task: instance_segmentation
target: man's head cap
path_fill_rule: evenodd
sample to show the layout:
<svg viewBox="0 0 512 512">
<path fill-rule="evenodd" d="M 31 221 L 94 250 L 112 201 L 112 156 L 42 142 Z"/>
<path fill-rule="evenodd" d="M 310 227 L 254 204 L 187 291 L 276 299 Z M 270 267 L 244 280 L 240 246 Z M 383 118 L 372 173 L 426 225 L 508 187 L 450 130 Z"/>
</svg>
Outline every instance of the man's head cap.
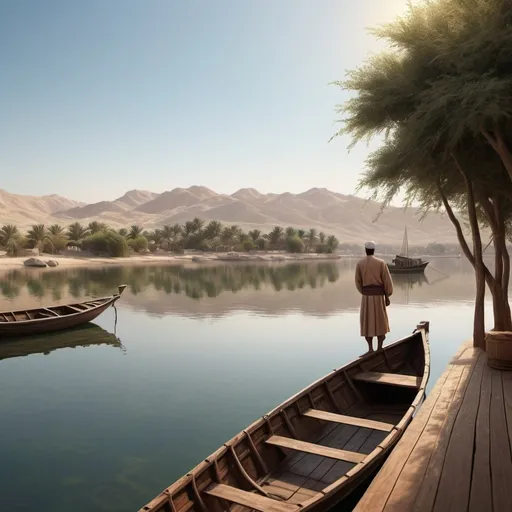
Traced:
<svg viewBox="0 0 512 512">
<path fill-rule="evenodd" d="M 375 250 L 375 243 L 373 241 L 369 241 L 365 243 L 365 249 Z"/>
</svg>

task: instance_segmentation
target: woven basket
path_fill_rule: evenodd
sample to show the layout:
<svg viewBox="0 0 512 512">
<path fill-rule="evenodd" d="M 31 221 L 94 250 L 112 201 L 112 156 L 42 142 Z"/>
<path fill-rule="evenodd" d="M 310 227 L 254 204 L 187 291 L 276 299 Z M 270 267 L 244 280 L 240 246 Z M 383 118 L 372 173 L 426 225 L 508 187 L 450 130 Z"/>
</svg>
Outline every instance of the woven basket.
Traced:
<svg viewBox="0 0 512 512">
<path fill-rule="evenodd" d="M 485 334 L 486 345 L 486 349 L 488 360 L 488 365 L 493 368 L 501 370 L 507 370 L 512 371 L 512 332 L 508 331 L 491 331 Z"/>
</svg>

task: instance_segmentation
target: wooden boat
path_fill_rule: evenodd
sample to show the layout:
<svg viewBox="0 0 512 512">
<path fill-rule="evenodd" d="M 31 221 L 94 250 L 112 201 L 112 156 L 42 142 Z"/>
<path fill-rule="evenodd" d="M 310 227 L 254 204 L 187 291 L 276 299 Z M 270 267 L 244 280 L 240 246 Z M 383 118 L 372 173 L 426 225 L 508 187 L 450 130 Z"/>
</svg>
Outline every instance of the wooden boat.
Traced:
<svg viewBox="0 0 512 512">
<path fill-rule="evenodd" d="M 54 333 L 48 333 L 27 337 L 11 338 L 0 343 L 0 360 L 11 358 L 22 357 L 34 354 L 42 354 L 47 355 L 59 349 L 66 348 L 87 347 L 91 346 L 108 345 L 122 349 L 121 341 L 113 334 L 108 332 L 96 324 L 89 323 L 67 330 Z"/>
<path fill-rule="evenodd" d="M 84 302 L 68 304 L 58 306 L 44 307 L 25 310 L 0 312 L 0 339 L 8 337 L 31 335 L 57 331 L 74 327 L 92 321 L 118 300 L 127 285 L 122 285 L 118 287 L 118 293 L 108 297 L 93 299 Z"/>
<path fill-rule="evenodd" d="M 428 343 L 429 322 L 421 322 L 411 335 L 387 346 L 381 351 L 366 355 L 328 374 L 287 400 L 237 435 L 142 508 L 138 512 L 212 512 L 254 510 L 264 512 L 326 511 L 339 502 L 375 472 L 402 435 L 424 397 L 430 369 L 430 355 Z"/>
<path fill-rule="evenodd" d="M 401 250 L 401 254 L 398 255 L 393 259 L 391 264 L 387 264 L 390 273 L 399 274 L 408 274 L 423 273 L 425 269 L 428 265 L 430 261 L 424 261 L 420 258 L 409 258 L 408 247 L 407 227 L 405 227 L 404 236 Z"/>
</svg>

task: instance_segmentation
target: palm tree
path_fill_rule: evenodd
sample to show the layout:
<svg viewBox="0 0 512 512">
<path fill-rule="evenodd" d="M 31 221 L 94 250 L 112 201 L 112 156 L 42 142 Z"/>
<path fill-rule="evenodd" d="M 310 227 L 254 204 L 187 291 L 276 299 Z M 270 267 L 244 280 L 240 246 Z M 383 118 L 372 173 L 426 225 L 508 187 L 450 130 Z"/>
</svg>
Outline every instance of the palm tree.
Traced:
<svg viewBox="0 0 512 512">
<path fill-rule="evenodd" d="M 11 224 L 12 225 L 4 225 L 0 230 L 0 246 L 6 250 L 9 255 L 17 255 L 19 250 L 21 247 L 21 234 L 16 226 Z"/>
<path fill-rule="evenodd" d="M 311 228 L 307 234 L 306 236 L 307 242 L 307 250 L 310 251 L 313 247 L 317 239 L 317 232 L 315 228 Z"/>
<path fill-rule="evenodd" d="M 53 224 L 55 225 L 51 225 L 48 229 L 49 234 L 54 237 L 61 237 L 65 236 L 64 233 L 64 228 L 57 224 Z"/>
<path fill-rule="evenodd" d="M 237 243 L 242 244 L 248 239 L 248 235 L 244 232 L 241 230 L 236 234 L 235 239 L 239 242 Z"/>
<path fill-rule="evenodd" d="M 127 236 L 128 239 L 135 239 L 143 235 L 143 227 L 136 225 L 132 225 L 129 232 Z"/>
<path fill-rule="evenodd" d="M 318 235 L 318 239 L 321 244 L 324 244 L 325 242 L 326 236 L 324 232 L 320 232 Z"/>
<path fill-rule="evenodd" d="M 199 231 L 203 228 L 205 221 L 197 217 L 195 217 L 192 221 L 193 229 L 193 233 L 197 233 Z"/>
<path fill-rule="evenodd" d="M 125 228 L 121 228 L 118 230 L 118 234 L 126 238 L 128 235 L 128 230 Z"/>
<path fill-rule="evenodd" d="M 248 234 L 255 243 L 261 236 L 261 230 L 255 229 L 254 229 L 250 231 L 249 232 Z"/>
<path fill-rule="evenodd" d="M 217 221 L 210 221 L 203 231 L 205 240 L 215 249 L 218 245 L 218 241 L 222 233 L 222 224 Z"/>
<path fill-rule="evenodd" d="M 49 234 L 44 224 L 40 224 L 38 225 L 33 225 L 31 229 L 27 232 L 27 238 L 33 247 L 41 250 L 44 249 L 45 243 L 51 243 L 51 239 Z"/>
<path fill-rule="evenodd" d="M 79 243 L 90 234 L 89 228 L 85 227 L 78 222 L 76 222 L 71 224 L 68 228 L 66 235 L 69 241 L 72 242 Z"/>
<path fill-rule="evenodd" d="M 303 229 L 299 229 L 298 231 L 297 229 L 297 234 L 300 239 L 304 241 L 304 240 L 306 236 L 306 231 Z"/>
<path fill-rule="evenodd" d="M 239 228 L 236 226 L 226 226 L 223 230 L 221 236 L 221 238 L 222 244 L 230 248 L 231 248 L 238 233 Z"/>
<path fill-rule="evenodd" d="M 283 228 L 279 226 L 275 226 L 271 232 L 264 236 L 266 237 L 273 249 L 276 249 L 279 245 L 282 240 L 284 233 Z"/>
<path fill-rule="evenodd" d="M 339 243 L 338 239 L 334 235 L 330 235 L 327 239 L 327 245 L 330 249 L 334 251 L 337 247 Z"/>
<path fill-rule="evenodd" d="M 195 225 L 193 221 L 187 221 L 183 226 L 181 231 L 182 231 L 184 238 L 188 239 L 192 234 L 196 232 L 196 223 Z"/>
<path fill-rule="evenodd" d="M 108 224 L 97 222 L 99 221 L 93 221 L 89 223 L 88 228 L 91 234 L 95 234 L 100 232 L 102 231 L 106 231 L 109 229 L 107 225 Z"/>
<path fill-rule="evenodd" d="M 286 230 L 286 236 L 287 238 L 292 237 L 296 235 L 296 229 L 292 227 L 287 227 Z"/>
</svg>

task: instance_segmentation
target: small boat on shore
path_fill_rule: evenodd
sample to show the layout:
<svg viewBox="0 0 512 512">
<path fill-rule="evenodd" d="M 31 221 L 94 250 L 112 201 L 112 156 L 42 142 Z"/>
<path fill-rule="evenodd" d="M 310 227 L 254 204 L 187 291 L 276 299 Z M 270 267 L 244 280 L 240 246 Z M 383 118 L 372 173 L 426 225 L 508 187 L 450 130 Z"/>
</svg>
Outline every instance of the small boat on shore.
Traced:
<svg viewBox="0 0 512 512">
<path fill-rule="evenodd" d="M 375 472 L 402 435 L 424 397 L 430 371 L 430 355 L 428 342 L 429 322 L 421 322 L 411 335 L 386 346 L 381 350 L 363 356 L 320 379 L 287 400 L 234 437 L 142 508 L 138 512 L 212 512 L 254 510 L 264 512 L 325 512 L 338 503 Z"/>
<path fill-rule="evenodd" d="M 31 335 L 64 330 L 92 321 L 118 300 L 126 287 L 126 285 L 118 286 L 118 292 L 112 296 L 88 300 L 83 302 L 15 311 L 8 311 L 0 312 L 0 339 L 12 337 Z"/>
</svg>

